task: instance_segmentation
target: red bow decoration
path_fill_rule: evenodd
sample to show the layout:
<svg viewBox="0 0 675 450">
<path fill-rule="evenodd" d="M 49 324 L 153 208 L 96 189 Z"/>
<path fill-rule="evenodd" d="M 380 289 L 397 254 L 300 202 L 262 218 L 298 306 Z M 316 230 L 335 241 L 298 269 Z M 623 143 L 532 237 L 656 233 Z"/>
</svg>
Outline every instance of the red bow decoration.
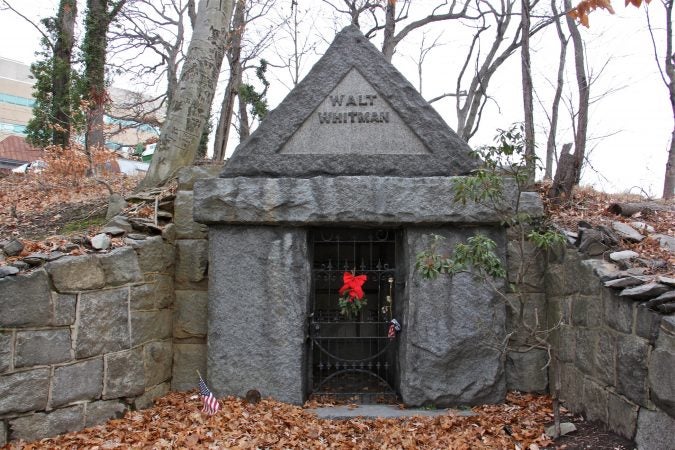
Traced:
<svg viewBox="0 0 675 450">
<path fill-rule="evenodd" d="M 367 275 L 360 275 L 356 276 L 348 272 L 344 272 L 343 276 L 343 280 L 344 284 L 339 291 L 339 295 L 342 296 L 348 293 L 350 299 L 356 299 L 361 300 L 364 296 L 364 292 L 362 288 L 367 279 Z"/>
</svg>

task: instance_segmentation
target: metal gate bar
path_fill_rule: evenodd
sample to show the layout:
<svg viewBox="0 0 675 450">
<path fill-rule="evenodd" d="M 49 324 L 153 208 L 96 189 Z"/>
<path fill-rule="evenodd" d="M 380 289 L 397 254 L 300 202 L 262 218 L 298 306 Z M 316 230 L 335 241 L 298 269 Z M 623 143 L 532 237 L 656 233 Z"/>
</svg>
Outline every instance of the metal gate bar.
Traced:
<svg viewBox="0 0 675 450">
<path fill-rule="evenodd" d="M 311 359 L 310 388 L 312 398 L 365 403 L 386 402 L 396 401 L 395 380 L 395 370 L 396 340 L 387 338 L 388 325 L 393 313 L 393 291 L 396 255 L 396 238 L 394 230 L 328 230 L 322 229 L 310 233 L 313 255 L 311 313 L 309 319 L 309 354 Z M 342 284 L 344 271 L 367 275 L 367 279 L 363 287 L 367 301 L 358 317 L 348 318 L 341 315 L 338 305 L 338 291 Z"/>
</svg>

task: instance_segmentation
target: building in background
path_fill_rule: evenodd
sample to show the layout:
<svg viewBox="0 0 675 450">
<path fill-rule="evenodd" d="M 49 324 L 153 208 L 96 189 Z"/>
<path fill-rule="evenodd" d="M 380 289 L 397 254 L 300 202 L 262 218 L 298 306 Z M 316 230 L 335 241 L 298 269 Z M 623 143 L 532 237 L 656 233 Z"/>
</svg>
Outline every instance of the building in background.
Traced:
<svg viewBox="0 0 675 450">
<path fill-rule="evenodd" d="M 147 101 L 142 94 L 120 88 L 112 87 L 108 90 L 112 101 L 109 107 L 110 115 L 105 116 L 106 132 L 106 147 L 117 151 L 124 147 L 130 147 L 142 151 L 146 144 L 157 142 L 164 112 L 155 103 Z M 35 102 L 32 95 L 35 80 L 30 71 L 30 66 L 26 64 L 6 58 L 0 57 L 0 142 L 10 136 L 17 136 L 22 138 L 26 137 L 26 126 L 32 115 L 32 109 Z"/>
</svg>

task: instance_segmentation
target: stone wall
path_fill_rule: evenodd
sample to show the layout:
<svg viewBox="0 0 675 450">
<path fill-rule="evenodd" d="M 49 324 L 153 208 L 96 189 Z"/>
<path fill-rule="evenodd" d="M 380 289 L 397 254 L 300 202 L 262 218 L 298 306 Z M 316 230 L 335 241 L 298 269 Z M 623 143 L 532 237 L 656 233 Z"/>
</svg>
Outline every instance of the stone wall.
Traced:
<svg viewBox="0 0 675 450">
<path fill-rule="evenodd" d="M 94 425 L 123 414 L 126 409 L 148 407 L 153 399 L 169 391 L 172 366 L 172 325 L 174 247 L 160 235 L 139 240 L 127 240 L 128 246 L 105 253 L 63 257 L 29 273 L 0 279 L 0 445 L 15 439 L 33 440 Z"/>
<path fill-rule="evenodd" d="M 196 385 L 196 370 L 206 376 L 206 352 L 208 289 L 208 227 L 193 221 L 193 187 L 195 179 L 215 177 L 222 168 L 220 165 L 208 165 L 181 169 L 174 207 L 175 241 L 176 251 L 174 319 L 173 324 L 173 376 L 171 382 L 171 389 L 179 391 L 193 389 Z"/>
<path fill-rule="evenodd" d="M 576 249 L 567 249 L 549 263 L 545 284 L 548 301 L 547 317 L 549 326 L 560 325 L 553 337 L 560 358 L 561 398 L 570 410 L 583 413 L 588 420 L 603 422 L 613 431 L 637 442 L 639 448 L 650 449 L 672 448 L 672 438 L 675 434 L 675 378 L 672 371 L 675 366 L 675 317 L 661 315 L 648 309 L 637 301 L 618 296 L 614 291 L 603 286 L 600 276 L 607 271 L 607 263 L 600 260 L 583 260 Z"/>
</svg>

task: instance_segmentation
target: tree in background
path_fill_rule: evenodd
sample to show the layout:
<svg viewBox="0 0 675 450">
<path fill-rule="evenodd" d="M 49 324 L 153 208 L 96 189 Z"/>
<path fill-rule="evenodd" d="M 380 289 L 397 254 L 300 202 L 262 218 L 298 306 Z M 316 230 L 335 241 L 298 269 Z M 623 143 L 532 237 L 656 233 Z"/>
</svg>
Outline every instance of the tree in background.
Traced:
<svg viewBox="0 0 675 450">
<path fill-rule="evenodd" d="M 85 137 L 85 150 L 89 155 L 93 147 L 101 147 L 105 146 L 104 127 L 104 118 L 106 105 L 109 99 L 107 94 L 106 81 L 107 33 L 110 25 L 125 4 L 127 0 L 87 0 L 87 11 L 85 21 L 85 34 L 82 49 L 84 62 L 83 91 L 83 97 L 88 101 L 87 126 Z"/>
<path fill-rule="evenodd" d="M 191 164 L 195 157 L 213 100 L 225 51 L 225 43 L 233 9 L 233 0 L 210 1 L 200 0 L 193 33 L 175 95 L 163 126 L 159 142 L 147 174 L 141 184 L 141 188 L 161 185 L 173 177 L 179 168 Z"/>
<path fill-rule="evenodd" d="M 42 147 L 52 144 L 64 146 L 69 145 L 71 128 L 82 124 L 79 112 L 79 98 L 76 88 L 78 77 L 72 66 L 72 55 L 75 42 L 74 31 L 77 14 L 77 0 L 60 0 L 56 17 L 43 19 L 40 27 L 15 9 L 8 1 L 3 2 L 9 9 L 33 25 L 42 35 L 41 43 L 44 49 L 38 54 L 43 58 L 31 65 L 31 71 L 36 80 L 34 91 L 35 104 L 32 117 L 27 126 L 27 139 L 31 144 Z"/>
</svg>

